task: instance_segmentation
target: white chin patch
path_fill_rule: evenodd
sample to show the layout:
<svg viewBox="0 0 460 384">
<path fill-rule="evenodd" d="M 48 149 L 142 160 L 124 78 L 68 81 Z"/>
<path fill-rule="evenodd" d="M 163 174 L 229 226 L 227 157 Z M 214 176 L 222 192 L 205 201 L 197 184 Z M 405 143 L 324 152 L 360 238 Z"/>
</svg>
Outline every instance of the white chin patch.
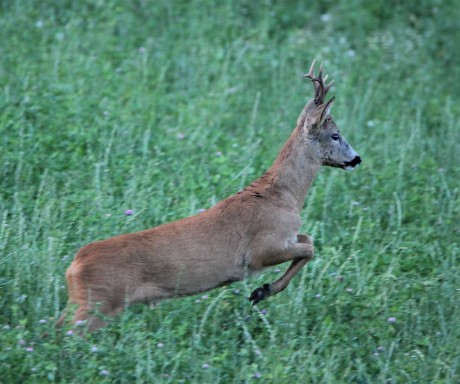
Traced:
<svg viewBox="0 0 460 384">
<path fill-rule="evenodd" d="M 347 165 L 349 166 L 345 166 L 343 169 L 347 171 L 352 171 L 356 168 L 352 166 Z"/>
</svg>

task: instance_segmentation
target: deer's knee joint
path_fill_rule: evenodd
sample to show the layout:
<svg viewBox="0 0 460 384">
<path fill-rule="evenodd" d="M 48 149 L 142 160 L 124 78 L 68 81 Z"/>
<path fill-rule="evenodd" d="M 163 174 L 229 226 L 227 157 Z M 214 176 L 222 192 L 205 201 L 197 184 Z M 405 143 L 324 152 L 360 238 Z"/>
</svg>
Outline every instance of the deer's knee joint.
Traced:
<svg viewBox="0 0 460 384">
<path fill-rule="evenodd" d="M 309 236 L 305 234 L 298 234 L 297 237 L 297 241 L 300 243 L 304 243 L 308 244 L 313 245 L 313 239 Z"/>
</svg>

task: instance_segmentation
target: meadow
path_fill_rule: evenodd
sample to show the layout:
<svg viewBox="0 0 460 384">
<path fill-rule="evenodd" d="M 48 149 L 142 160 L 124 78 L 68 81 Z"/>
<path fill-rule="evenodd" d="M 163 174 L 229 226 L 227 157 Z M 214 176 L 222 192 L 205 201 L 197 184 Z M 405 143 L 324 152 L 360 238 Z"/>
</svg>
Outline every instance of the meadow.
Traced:
<svg viewBox="0 0 460 384">
<path fill-rule="evenodd" d="M 437 383 L 460 383 L 460 140 L 460 47 L 460 3 L 456 0 L 408 2 L 374 0 L 332 1 L 196 1 L 15 0 L 0 2 L 0 383 Z M 197 213 L 247 186 L 271 165 L 312 91 L 312 85 L 303 78 L 313 58 L 323 62 L 336 85 L 329 94 L 336 96 L 333 115 L 345 137 L 364 160 L 353 173 L 324 167 L 312 185 L 302 212 L 303 230 L 315 239 L 316 255 L 285 291 L 252 307 L 246 299 L 254 288 L 280 277 L 287 265 L 271 268 L 250 280 L 191 297 L 165 301 L 154 308 L 133 305 L 101 331 L 80 337 L 76 326 L 57 330 L 53 324 L 67 303 L 64 273 L 78 248 L 94 240 L 144 229 Z"/>
</svg>

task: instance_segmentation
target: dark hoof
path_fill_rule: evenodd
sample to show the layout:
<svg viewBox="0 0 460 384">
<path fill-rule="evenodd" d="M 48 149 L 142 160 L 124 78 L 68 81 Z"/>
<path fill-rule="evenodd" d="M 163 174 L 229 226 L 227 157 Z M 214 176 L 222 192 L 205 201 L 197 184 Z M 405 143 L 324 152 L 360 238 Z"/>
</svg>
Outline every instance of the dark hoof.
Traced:
<svg viewBox="0 0 460 384">
<path fill-rule="evenodd" d="M 268 284 L 264 284 L 263 286 L 258 288 L 254 290 L 248 299 L 250 301 L 252 301 L 252 305 L 256 305 L 258 303 L 262 300 L 269 296 L 270 292 L 270 285 Z"/>
</svg>

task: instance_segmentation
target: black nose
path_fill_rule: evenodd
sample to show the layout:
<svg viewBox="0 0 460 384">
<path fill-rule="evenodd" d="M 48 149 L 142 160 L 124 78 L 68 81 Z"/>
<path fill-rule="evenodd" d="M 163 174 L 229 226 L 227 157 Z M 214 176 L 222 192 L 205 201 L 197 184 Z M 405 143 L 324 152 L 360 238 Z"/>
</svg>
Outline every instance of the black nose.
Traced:
<svg viewBox="0 0 460 384">
<path fill-rule="evenodd" d="M 361 159 L 360 156 L 356 156 L 353 160 L 347 163 L 347 165 L 354 167 L 359 164 L 361 163 Z"/>
</svg>

